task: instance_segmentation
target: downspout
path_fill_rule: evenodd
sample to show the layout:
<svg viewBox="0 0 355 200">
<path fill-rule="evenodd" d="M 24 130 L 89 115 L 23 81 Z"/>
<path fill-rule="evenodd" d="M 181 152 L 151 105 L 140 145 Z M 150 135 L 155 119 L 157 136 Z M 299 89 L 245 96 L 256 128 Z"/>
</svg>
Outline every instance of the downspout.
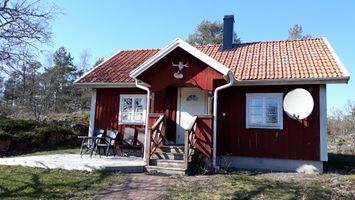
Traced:
<svg viewBox="0 0 355 200">
<path fill-rule="evenodd" d="M 148 142 L 146 137 L 148 134 L 148 121 L 149 117 L 150 103 L 150 89 L 147 87 L 143 85 L 141 85 L 138 83 L 138 79 L 135 78 L 135 85 L 139 88 L 145 90 L 147 93 L 147 104 L 145 126 L 145 135 L 144 150 L 143 159 L 145 163 L 148 160 L 146 159 L 147 153 L 147 142 Z"/>
<path fill-rule="evenodd" d="M 217 142 L 217 118 L 218 112 L 217 114 L 218 96 L 218 92 L 233 85 L 234 81 L 234 76 L 229 70 L 228 75 L 228 79 L 229 79 L 227 84 L 217 87 L 214 92 L 213 111 L 213 158 L 212 156 L 213 162 L 213 168 L 217 168 L 216 158 Z"/>
</svg>

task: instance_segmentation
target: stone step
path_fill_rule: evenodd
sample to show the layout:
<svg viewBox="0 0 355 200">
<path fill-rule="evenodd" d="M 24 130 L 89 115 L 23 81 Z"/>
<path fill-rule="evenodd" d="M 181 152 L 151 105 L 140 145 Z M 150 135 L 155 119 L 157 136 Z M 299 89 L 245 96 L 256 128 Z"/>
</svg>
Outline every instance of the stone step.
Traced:
<svg viewBox="0 0 355 200">
<path fill-rule="evenodd" d="M 163 146 L 161 147 L 160 147 L 156 150 L 160 152 L 173 153 L 184 153 L 184 146 Z"/>
<path fill-rule="evenodd" d="M 186 170 L 182 168 L 171 168 L 167 167 L 153 166 L 145 166 L 146 171 L 149 173 L 157 173 L 171 175 L 184 175 L 186 174 Z"/>
<path fill-rule="evenodd" d="M 184 153 L 173 153 L 159 152 L 160 151 L 156 152 L 152 155 L 151 159 L 158 159 L 175 160 L 183 160 L 184 158 Z"/>
<path fill-rule="evenodd" d="M 175 160 L 159 159 L 151 159 L 150 161 L 150 165 L 155 166 L 165 167 L 172 168 L 182 168 L 186 167 L 184 165 L 184 161 L 182 160 Z"/>
</svg>

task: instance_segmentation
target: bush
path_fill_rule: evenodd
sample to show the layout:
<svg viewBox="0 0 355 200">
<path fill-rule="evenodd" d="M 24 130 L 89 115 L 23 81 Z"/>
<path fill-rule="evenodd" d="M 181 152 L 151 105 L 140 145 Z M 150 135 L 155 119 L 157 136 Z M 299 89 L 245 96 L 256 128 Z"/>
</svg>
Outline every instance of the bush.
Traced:
<svg viewBox="0 0 355 200">
<path fill-rule="evenodd" d="M 8 133 L 4 132 L 0 130 L 0 141 L 12 140 L 10 139 L 12 139 L 12 135 Z"/>
<path fill-rule="evenodd" d="M 41 145 L 40 140 L 35 132 L 17 132 L 13 137 L 13 139 L 12 144 L 13 142 L 12 149 L 23 150 L 25 150 L 29 148 L 37 148 Z"/>
<path fill-rule="evenodd" d="M 39 138 L 45 143 L 46 143 L 46 146 L 53 147 L 57 146 L 58 145 L 66 145 L 73 144 L 73 141 L 69 141 L 74 138 L 70 136 L 75 136 L 74 131 L 67 127 L 63 127 L 56 125 L 49 125 L 49 126 L 38 128 L 35 130 Z"/>
<path fill-rule="evenodd" d="M 45 126 L 45 124 L 32 120 L 24 120 L 6 119 L 1 119 L 0 122 L 0 129 L 4 131 L 4 132 L 13 133 L 20 131 L 24 131 L 24 132 L 33 130 L 33 129 L 38 127 Z"/>
<path fill-rule="evenodd" d="M 31 120 L 2 119 L 0 119 L 0 141 L 10 141 L 11 143 L 10 149 L 11 154 L 15 153 L 31 151 L 39 149 L 45 149 L 61 147 L 66 146 L 73 146 L 78 144 L 77 136 L 77 132 L 73 131 L 70 127 L 64 127 L 57 125 L 53 124 L 43 123 Z"/>
</svg>

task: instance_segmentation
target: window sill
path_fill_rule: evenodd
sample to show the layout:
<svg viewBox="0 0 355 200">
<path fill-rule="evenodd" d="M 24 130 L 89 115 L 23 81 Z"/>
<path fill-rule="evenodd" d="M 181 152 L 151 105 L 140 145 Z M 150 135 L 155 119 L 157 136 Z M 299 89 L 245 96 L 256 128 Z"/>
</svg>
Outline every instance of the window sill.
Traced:
<svg viewBox="0 0 355 200">
<path fill-rule="evenodd" d="M 279 127 L 269 126 L 248 126 L 245 128 L 250 129 L 272 129 L 279 130 L 283 130 L 283 127 L 277 126 Z"/>
<path fill-rule="evenodd" d="M 119 125 L 145 125 L 145 123 L 143 122 L 119 122 Z"/>
</svg>

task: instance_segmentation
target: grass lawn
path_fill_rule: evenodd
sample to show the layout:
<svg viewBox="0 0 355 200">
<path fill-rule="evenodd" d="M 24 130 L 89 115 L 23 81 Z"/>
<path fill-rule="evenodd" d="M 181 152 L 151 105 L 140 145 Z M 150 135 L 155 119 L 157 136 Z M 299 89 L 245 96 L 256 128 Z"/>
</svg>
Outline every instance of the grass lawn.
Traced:
<svg viewBox="0 0 355 200">
<path fill-rule="evenodd" d="M 77 148 L 67 148 L 51 150 L 39 151 L 32 153 L 24 154 L 20 156 L 29 156 L 44 155 L 61 154 L 79 154 L 80 152 L 80 147 L 75 147 Z"/>
<path fill-rule="evenodd" d="M 176 184 L 168 190 L 167 194 L 161 197 L 161 199 L 236 199 L 319 199 L 325 200 L 328 199 L 355 199 L 355 181 L 352 176 L 341 176 L 333 174 L 314 175 L 310 175 L 290 173 L 261 173 L 237 172 L 232 174 L 222 175 L 202 176 L 180 177 L 176 177 Z"/>
<path fill-rule="evenodd" d="M 57 169 L 45 170 L 47 169 L 32 168 L 28 167 L 0 166 L 0 199 L 91 199 L 98 191 L 106 188 L 112 184 L 117 184 L 121 183 L 123 179 L 123 175 L 119 173 L 102 172 L 98 171 L 91 172 L 79 171 L 70 171 Z"/>
</svg>

